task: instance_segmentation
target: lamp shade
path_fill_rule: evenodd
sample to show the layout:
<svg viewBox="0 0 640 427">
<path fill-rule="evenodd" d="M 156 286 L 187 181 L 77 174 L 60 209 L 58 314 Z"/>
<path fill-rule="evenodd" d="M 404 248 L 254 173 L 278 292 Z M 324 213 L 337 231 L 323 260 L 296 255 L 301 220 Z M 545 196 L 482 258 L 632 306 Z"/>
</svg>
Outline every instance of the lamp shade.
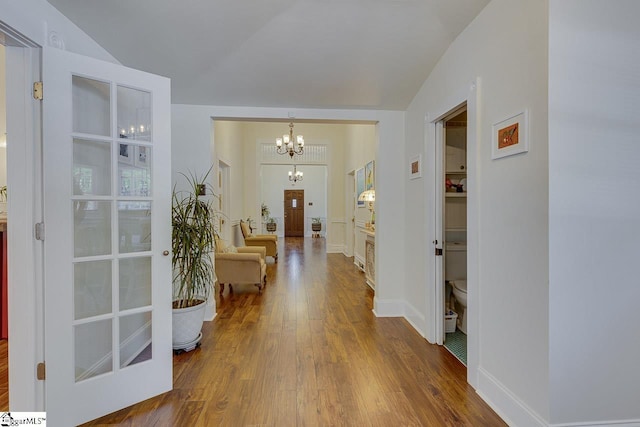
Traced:
<svg viewBox="0 0 640 427">
<path fill-rule="evenodd" d="M 361 193 L 358 198 L 358 201 L 362 201 L 371 202 L 375 201 L 375 190 L 366 190 Z"/>
</svg>

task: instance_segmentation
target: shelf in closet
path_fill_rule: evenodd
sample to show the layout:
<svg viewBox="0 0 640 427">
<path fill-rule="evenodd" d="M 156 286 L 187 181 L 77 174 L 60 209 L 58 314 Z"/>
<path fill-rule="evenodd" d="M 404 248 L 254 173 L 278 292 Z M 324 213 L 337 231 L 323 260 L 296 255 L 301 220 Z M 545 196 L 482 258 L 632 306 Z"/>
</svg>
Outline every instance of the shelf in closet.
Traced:
<svg viewBox="0 0 640 427">
<path fill-rule="evenodd" d="M 447 252 L 448 251 L 459 251 L 459 252 L 467 250 L 467 246 L 466 242 L 447 242 L 445 246 Z"/>
<path fill-rule="evenodd" d="M 450 175 L 466 175 L 467 173 L 467 171 L 465 170 L 456 170 L 452 171 L 445 171 L 445 174 Z"/>
<path fill-rule="evenodd" d="M 467 195 L 467 193 L 465 192 L 445 192 L 445 197 L 450 198 L 465 198 Z"/>
</svg>

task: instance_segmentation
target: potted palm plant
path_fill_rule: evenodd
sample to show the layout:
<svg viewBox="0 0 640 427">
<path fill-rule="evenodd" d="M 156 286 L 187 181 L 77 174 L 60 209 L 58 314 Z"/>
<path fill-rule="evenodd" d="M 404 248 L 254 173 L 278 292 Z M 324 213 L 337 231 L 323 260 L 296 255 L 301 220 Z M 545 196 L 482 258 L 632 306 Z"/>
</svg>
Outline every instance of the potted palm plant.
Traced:
<svg viewBox="0 0 640 427">
<path fill-rule="evenodd" d="M 210 197 L 206 193 L 209 186 L 205 183 L 211 169 L 203 176 L 181 174 L 188 180 L 189 190 L 179 191 L 174 187 L 172 199 L 172 240 L 173 290 L 173 344 L 174 350 L 190 349 L 196 346 L 200 339 L 200 333 L 204 317 L 206 302 L 211 293 L 216 279 L 212 256 L 215 246 L 217 215 Z"/>
</svg>

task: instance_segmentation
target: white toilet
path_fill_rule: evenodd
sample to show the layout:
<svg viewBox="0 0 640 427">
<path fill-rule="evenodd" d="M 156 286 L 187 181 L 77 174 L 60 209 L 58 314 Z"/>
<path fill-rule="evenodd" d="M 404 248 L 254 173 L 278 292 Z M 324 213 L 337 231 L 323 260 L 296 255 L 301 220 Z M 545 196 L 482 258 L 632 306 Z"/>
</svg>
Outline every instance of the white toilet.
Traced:
<svg viewBox="0 0 640 427">
<path fill-rule="evenodd" d="M 467 333 L 466 329 L 467 323 L 466 319 L 467 299 L 467 280 L 455 280 L 450 282 L 453 287 L 453 293 L 457 302 L 462 306 L 462 315 L 458 317 L 458 327 L 463 333 Z"/>
</svg>

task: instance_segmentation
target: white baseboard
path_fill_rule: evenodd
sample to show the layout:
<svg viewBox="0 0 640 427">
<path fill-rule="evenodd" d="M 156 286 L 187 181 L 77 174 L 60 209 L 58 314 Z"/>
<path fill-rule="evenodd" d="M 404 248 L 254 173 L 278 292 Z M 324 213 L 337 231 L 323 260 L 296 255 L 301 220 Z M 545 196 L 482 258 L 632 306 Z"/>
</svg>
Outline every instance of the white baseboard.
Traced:
<svg viewBox="0 0 640 427">
<path fill-rule="evenodd" d="M 364 272 L 365 260 L 361 255 L 357 254 L 355 254 L 354 257 L 354 263 L 360 270 Z"/>
<path fill-rule="evenodd" d="M 381 299 L 376 296 L 374 299 L 374 306 L 373 311 L 376 317 L 404 317 L 405 313 L 404 302 L 400 300 L 385 300 Z"/>
<path fill-rule="evenodd" d="M 535 427 L 546 427 L 550 424 L 525 404 L 505 386 L 483 368 L 478 368 L 478 387 L 477 392 L 484 401 L 510 426 Z"/>
<path fill-rule="evenodd" d="M 425 328 L 426 322 L 424 316 L 414 307 L 411 304 L 407 303 L 405 305 L 405 318 L 416 331 L 424 338 L 426 338 Z"/>
<path fill-rule="evenodd" d="M 342 244 L 327 244 L 326 247 L 326 252 L 329 253 L 343 253 L 344 251 L 344 245 Z"/>
</svg>

